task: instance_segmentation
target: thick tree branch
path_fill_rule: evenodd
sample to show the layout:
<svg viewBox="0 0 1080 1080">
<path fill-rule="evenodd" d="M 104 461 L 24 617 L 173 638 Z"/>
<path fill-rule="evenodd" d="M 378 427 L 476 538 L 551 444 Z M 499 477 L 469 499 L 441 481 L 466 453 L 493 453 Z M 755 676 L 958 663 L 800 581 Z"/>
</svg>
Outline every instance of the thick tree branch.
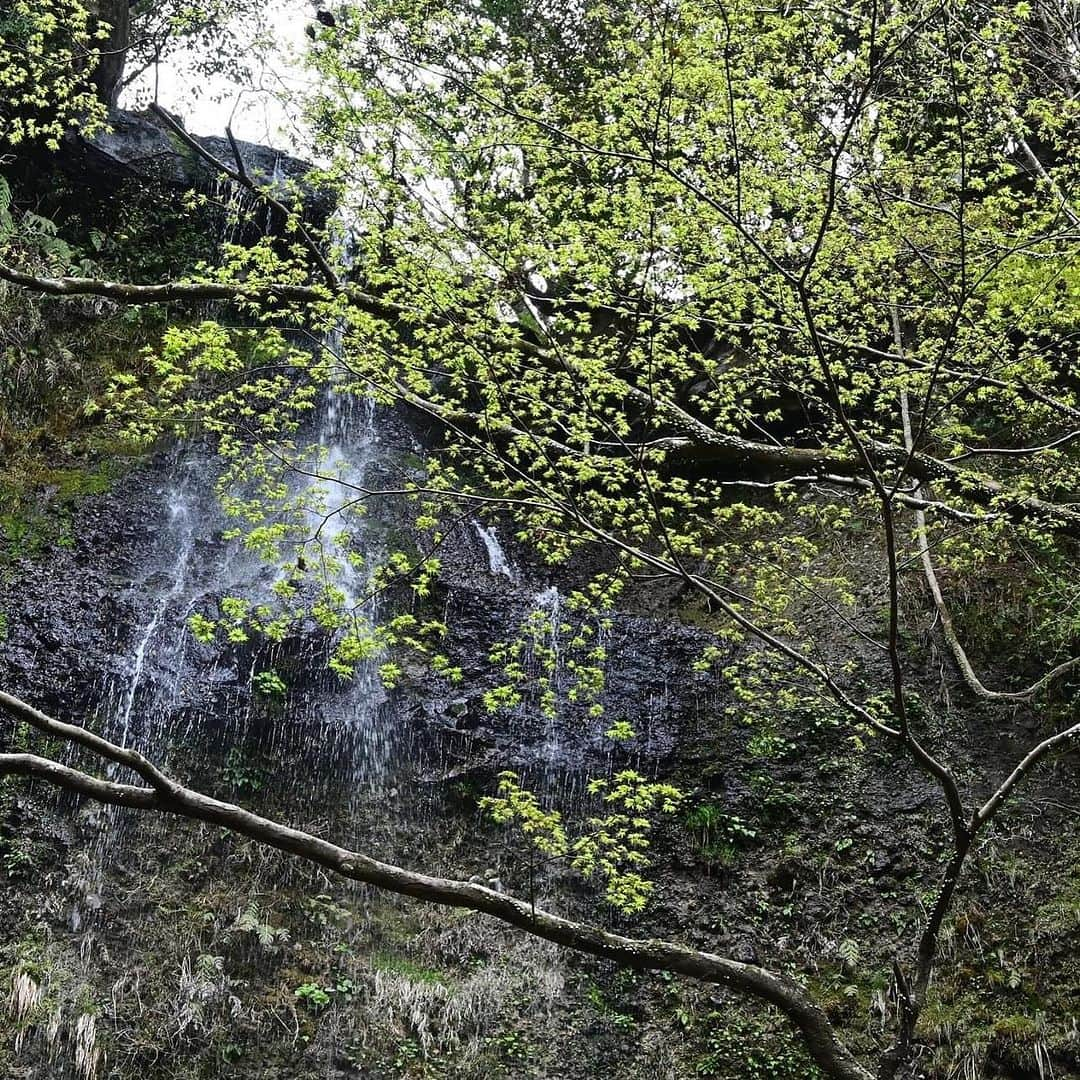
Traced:
<svg viewBox="0 0 1080 1080">
<path fill-rule="evenodd" d="M 255 285 L 238 282 L 166 282 L 158 284 L 138 284 L 68 276 L 55 278 L 27 273 L 0 263 L 0 279 L 35 292 L 57 296 L 97 296 L 124 304 L 139 305 L 179 302 L 200 302 L 215 301 L 269 305 L 292 302 L 305 304 L 324 303 L 332 299 L 333 295 L 327 286 L 278 283 Z M 393 321 L 408 317 L 408 312 L 353 285 L 346 285 L 340 290 L 357 308 L 375 316 Z"/>
<path fill-rule="evenodd" d="M 838 477 L 861 477 L 865 480 L 868 460 L 872 471 L 884 465 L 904 470 L 918 481 L 943 484 L 975 504 L 995 508 L 1004 500 L 1002 511 L 1018 522 L 1037 518 L 1071 535 L 1080 536 L 1080 513 L 1029 494 L 1012 497 L 1003 485 L 922 453 L 878 441 L 865 442 L 863 453 L 808 447 L 778 446 L 715 430 L 678 405 L 625 382 L 625 398 L 663 417 L 679 434 L 656 443 L 676 461 L 692 465 L 723 464 L 782 473 L 815 470 Z M 329 301 L 333 296 L 326 286 L 286 284 L 253 285 L 207 282 L 172 282 L 150 285 L 71 277 L 52 278 L 31 274 L 0 264 L 0 279 L 33 291 L 60 296 L 94 295 L 128 304 L 213 301 L 271 304 L 282 302 L 315 303 Z M 410 313 L 349 284 L 340 290 L 360 310 L 384 319 L 411 321 Z M 544 350 L 524 339 L 502 345 L 548 360 Z"/>
<path fill-rule="evenodd" d="M 127 767 L 148 782 L 155 791 L 167 794 L 173 790 L 174 782 L 136 750 L 116 745 L 81 727 L 59 721 L 43 713 L 17 698 L 0 689 L 0 707 L 19 720 L 48 735 L 55 736 L 82 747 L 114 764 Z"/>
<path fill-rule="evenodd" d="M 0 279 L 42 294 L 61 296 L 96 296 L 127 304 L 146 304 L 211 301 L 267 303 L 278 301 L 310 303 L 330 300 L 331 295 L 326 288 L 308 285 L 282 284 L 251 286 L 238 283 L 196 282 L 167 282 L 160 284 L 134 284 L 75 277 L 53 278 L 26 273 L 0 264 Z"/>
<path fill-rule="evenodd" d="M 795 981 L 762 968 L 662 940 L 629 938 L 535 908 L 533 904 L 476 884 L 426 875 L 383 862 L 191 789 L 170 779 L 143 760 L 160 782 L 148 788 L 110 782 L 32 754 L 0 754 L 0 774 L 25 775 L 102 802 L 167 813 L 214 825 L 300 858 L 347 878 L 427 902 L 486 914 L 543 939 L 638 970 L 669 971 L 733 989 L 780 1009 L 800 1031 L 816 1064 L 833 1080 L 870 1080 L 871 1075 L 838 1039 L 825 1013 Z M 132 753 L 74 726 L 51 718 L 9 694 L 0 692 L 0 706 L 17 720 L 26 721 L 45 733 L 76 742 L 111 761 L 123 760 Z"/>
<path fill-rule="evenodd" d="M 102 803 L 146 809 L 158 809 L 157 796 L 153 789 L 136 785 L 118 783 L 99 779 L 46 758 L 26 753 L 0 753 L 0 775 L 19 775 L 41 780 L 54 786 L 86 796 Z"/>
</svg>

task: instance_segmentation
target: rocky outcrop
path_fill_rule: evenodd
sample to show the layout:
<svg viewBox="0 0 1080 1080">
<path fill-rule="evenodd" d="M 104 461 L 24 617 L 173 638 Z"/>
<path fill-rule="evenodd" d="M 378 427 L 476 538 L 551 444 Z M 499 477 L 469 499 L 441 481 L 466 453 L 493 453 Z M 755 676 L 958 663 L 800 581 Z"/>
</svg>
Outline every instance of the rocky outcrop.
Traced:
<svg viewBox="0 0 1080 1080">
<path fill-rule="evenodd" d="M 133 178 L 159 187 L 165 192 L 199 191 L 215 193 L 221 191 L 222 175 L 166 128 L 165 124 L 150 111 L 136 112 L 114 109 L 109 113 L 109 129 L 88 139 L 75 131 L 64 141 L 57 163 L 73 179 L 108 195 Z M 323 224 L 335 208 L 332 193 L 309 182 L 311 164 L 269 147 L 240 140 L 236 141 L 246 172 L 256 184 L 268 187 L 285 202 L 300 197 L 306 219 L 313 224 Z M 233 150 L 226 137 L 196 137 L 197 142 L 222 161 L 235 165 Z"/>
</svg>

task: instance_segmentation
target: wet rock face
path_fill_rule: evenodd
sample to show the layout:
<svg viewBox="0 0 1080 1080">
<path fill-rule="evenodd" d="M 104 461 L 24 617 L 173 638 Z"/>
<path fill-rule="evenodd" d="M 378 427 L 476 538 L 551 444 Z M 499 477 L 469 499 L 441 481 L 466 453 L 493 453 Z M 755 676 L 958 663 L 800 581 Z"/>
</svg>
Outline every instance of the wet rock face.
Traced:
<svg viewBox="0 0 1080 1080">
<path fill-rule="evenodd" d="M 603 716 L 589 716 L 590 699 L 575 692 L 575 665 L 582 657 L 568 643 L 581 619 L 563 606 L 583 571 L 530 566 L 521 550 L 468 521 L 458 525 L 440 548 L 442 571 L 431 614 L 447 624 L 446 652 L 466 676 L 460 685 L 439 677 L 417 656 L 403 656 L 404 676 L 392 695 L 382 691 L 373 665 L 353 687 L 342 683 L 327 667 L 329 641 L 311 622 L 295 627 L 283 643 L 199 644 L 186 626 L 193 612 L 219 619 L 222 596 L 261 597 L 275 573 L 219 539 L 225 524 L 212 492 L 213 469 L 194 451 L 161 456 L 131 470 L 105 495 L 86 498 L 71 507 L 70 541 L 52 548 L 37 562 L 23 561 L 0 581 L 0 605 L 10 626 L 0 651 L 5 685 L 38 706 L 75 723 L 97 720 L 106 736 L 133 741 L 164 764 L 177 738 L 207 740 L 216 760 L 238 741 L 285 763 L 300 797 L 313 775 L 338 781 L 397 784 L 402 773 L 418 774 L 433 787 L 467 776 L 484 785 L 506 767 L 567 796 L 583 790 L 585 779 L 620 766 L 657 770 L 678 746 L 680 731 L 708 709 L 716 687 L 690 670 L 705 641 L 700 631 L 634 615 L 616 614 L 605 630 L 589 619 L 589 642 L 604 645 Z M 506 680 L 490 656 L 494 644 L 516 640 L 537 613 L 546 621 L 540 640 L 525 650 L 526 678 L 518 705 L 492 712 L 484 696 Z M 399 417 L 383 413 L 371 437 L 344 423 L 345 440 L 373 438 L 371 468 L 395 470 L 395 453 L 419 449 Z M 409 515 L 384 503 L 362 528 L 376 548 L 408 534 Z M 615 721 L 627 721 L 639 735 L 631 745 L 616 747 L 603 733 Z M 269 669 L 286 682 L 288 694 L 260 693 L 256 674 Z M 554 652 L 553 667 L 545 674 L 537 651 Z M 541 701 L 546 688 L 553 692 L 554 714 Z"/>
<path fill-rule="evenodd" d="M 706 641 L 699 631 L 626 614 L 613 614 L 610 628 L 596 635 L 608 658 L 601 665 L 604 685 L 597 698 L 605 710 L 600 718 L 588 715 L 592 698 L 576 696 L 574 670 L 584 650 L 575 651 L 567 644 L 574 633 L 563 630 L 547 645 L 556 649 L 555 671 L 544 676 L 537 661 L 526 653 L 527 680 L 520 688 L 521 704 L 493 714 L 485 704 L 485 693 L 506 681 L 499 667 L 488 659 L 494 644 L 519 637 L 526 622 L 538 613 L 551 623 L 572 617 L 551 608 L 561 596 L 549 577 L 537 580 L 535 569 L 516 567 L 522 577 L 513 583 L 489 566 L 469 529 L 460 529 L 447 544 L 444 606 L 450 655 L 468 674 L 461 688 L 441 688 L 422 671 L 415 672 L 414 692 L 423 700 L 414 704 L 429 731 L 437 734 L 445 774 L 471 772 L 479 776 L 505 768 L 520 770 L 538 781 L 576 790 L 588 775 L 601 775 L 614 767 L 659 768 L 676 749 L 680 735 L 715 694 L 709 678 L 692 674 L 691 666 Z M 637 734 L 632 744 L 621 748 L 603 734 L 616 721 L 627 721 Z M 546 715 L 540 699 L 548 687 L 555 694 L 555 716 Z"/>
<path fill-rule="evenodd" d="M 465 676 L 459 684 L 434 676 L 425 660 L 412 656 L 401 657 L 404 673 L 395 696 L 411 719 L 411 766 L 429 786 L 464 779 L 493 791 L 496 773 L 509 768 L 572 809 L 589 779 L 628 767 L 654 775 L 667 769 L 684 733 L 715 707 L 718 690 L 713 676 L 692 670 L 709 638 L 702 630 L 677 624 L 666 617 L 619 610 L 601 615 L 575 611 L 567 599 L 605 567 L 585 560 L 561 566 L 542 566 L 515 537 L 511 521 L 472 520 L 449 527 L 438 548 L 441 568 L 435 594 L 413 613 L 445 622 L 447 633 L 439 648 Z M 388 445 L 425 437 L 410 427 L 410 416 L 383 416 Z M 501 645 L 519 646 L 517 658 L 526 673 L 520 681 L 509 680 L 493 649 Z M 505 685 L 516 688 L 518 700 L 493 711 L 487 695 Z M 620 745 L 604 735 L 617 722 L 628 722 L 637 737 Z M 594 663 L 603 686 L 595 697 L 584 689 Z M 394 527 L 399 533 L 409 530 L 410 517 L 404 512 Z M 598 646 L 605 657 L 597 664 L 589 655 Z M 602 715 L 589 715 L 596 702 L 603 706 Z"/>
<path fill-rule="evenodd" d="M 0 578 L 0 607 L 6 614 L 7 636 L 0 649 L 0 666 L 6 686 L 42 707 L 70 719 L 96 707 L 102 681 L 116 670 L 125 629 L 138 619 L 138 598 L 129 588 L 154 523 L 151 513 L 155 486 L 151 471 L 132 473 L 108 496 L 88 498 L 80 504 L 68 543 L 52 545 L 38 560 L 16 561 Z"/>
</svg>

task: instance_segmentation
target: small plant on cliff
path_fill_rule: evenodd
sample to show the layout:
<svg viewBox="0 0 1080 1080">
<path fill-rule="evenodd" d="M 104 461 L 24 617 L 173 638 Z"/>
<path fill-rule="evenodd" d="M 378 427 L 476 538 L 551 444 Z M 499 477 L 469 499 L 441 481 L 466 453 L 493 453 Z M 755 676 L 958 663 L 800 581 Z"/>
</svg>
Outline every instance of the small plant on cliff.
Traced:
<svg viewBox="0 0 1080 1080">
<path fill-rule="evenodd" d="M 296 987 L 293 993 L 297 1001 L 307 1006 L 313 1011 L 318 1011 L 326 1007 L 332 1001 L 331 992 L 314 982 L 306 982 Z"/>
<path fill-rule="evenodd" d="M 236 918 L 226 931 L 231 934 L 250 935 L 256 939 L 260 947 L 268 951 L 272 951 L 279 946 L 289 941 L 290 935 L 287 928 L 274 926 L 268 918 L 264 918 L 257 901 L 252 901 L 248 906 L 238 913 Z"/>
<path fill-rule="evenodd" d="M 259 694 L 269 698 L 284 698 L 287 692 L 287 685 L 277 672 L 270 670 L 262 670 L 254 674 L 252 678 L 252 685 Z"/>
</svg>

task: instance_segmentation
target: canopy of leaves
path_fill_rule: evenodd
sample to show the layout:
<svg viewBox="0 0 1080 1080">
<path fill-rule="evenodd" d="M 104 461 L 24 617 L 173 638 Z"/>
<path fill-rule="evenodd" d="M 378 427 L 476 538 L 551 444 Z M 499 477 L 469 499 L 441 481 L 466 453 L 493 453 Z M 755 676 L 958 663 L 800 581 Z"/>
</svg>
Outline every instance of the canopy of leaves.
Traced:
<svg viewBox="0 0 1080 1080">
<path fill-rule="evenodd" d="M 1077 55 L 1048 30 L 1063 18 L 1053 5 L 817 3 L 774 9 L 752 4 L 440 4 L 339 5 L 312 29 L 314 81 L 306 107 L 325 166 L 318 179 L 338 187 L 342 211 L 325 235 L 312 237 L 297 211 L 282 238 L 226 248 L 203 278 L 237 287 L 245 315 L 269 328 L 304 325 L 320 344 L 301 352 L 276 334 L 229 331 L 211 322 L 175 330 L 114 386 L 110 407 L 137 441 L 193 429 L 216 437 L 225 461 L 220 491 L 248 547 L 293 569 L 277 583 L 275 604 L 233 606 L 225 631 L 282 634 L 290 621 L 310 614 L 341 639 L 334 663 L 341 674 L 395 644 L 428 650 L 441 631 L 410 612 L 375 628 L 333 579 L 337 568 L 357 562 L 346 531 L 311 531 L 311 511 L 343 522 L 386 494 L 327 468 L 324 448 L 304 444 L 304 420 L 324 391 L 408 405 L 439 433 L 423 471 L 394 484 L 415 502 L 416 543 L 368 571 L 374 592 L 406 580 L 421 600 L 430 590 L 447 521 L 465 511 L 510 514 L 520 539 L 552 564 L 600 548 L 603 570 L 575 600 L 582 618 L 548 626 L 542 613 L 492 654 L 508 675 L 491 708 L 516 706 L 525 650 L 547 670 L 546 635 L 568 633 L 579 653 L 577 693 L 598 701 L 603 671 L 591 625 L 640 576 L 669 577 L 707 597 L 721 640 L 755 639 L 763 654 L 724 666 L 722 649 L 706 653 L 755 715 L 827 696 L 865 733 L 907 720 L 897 661 L 891 698 L 859 690 L 846 663 L 832 660 L 844 639 L 896 649 L 899 575 L 929 556 L 956 582 L 1021 576 L 1030 587 L 1034 617 L 1017 666 L 1068 659 L 1076 648 L 1076 451 L 1077 214 L 1068 200 L 1076 179 Z M 886 542 L 875 556 L 880 585 L 857 606 L 856 569 L 833 557 L 837 533 L 880 529 Z M 304 602 L 295 584 L 306 565 L 323 572 L 318 599 Z M 803 630 L 808 609 L 830 620 L 829 646 Z M 299 495 L 284 477 L 296 465 L 323 479 Z M 866 613 L 890 608 L 885 633 L 868 633 Z M 304 305 L 278 299 L 295 287 L 308 288 Z M 338 281 L 311 253 L 329 253 Z M 788 686 L 792 663 L 809 680 Z"/>
<path fill-rule="evenodd" d="M 463 679 L 441 643 L 448 629 L 429 609 L 447 529 L 473 515 L 499 516 L 541 561 L 570 564 L 582 585 L 557 603 L 542 603 L 489 656 L 505 678 L 483 696 L 492 711 L 532 704 L 547 718 L 571 700 L 602 719 L 606 628 L 613 603 L 643 580 L 667 580 L 699 603 L 680 608 L 714 635 L 696 664 L 728 687 L 731 714 L 755 728 L 750 754 L 786 754 L 788 735 L 841 727 L 854 753 L 880 735 L 937 783 L 947 807 L 952 845 L 909 969 L 894 966 L 899 1032 L 881 1075 L 911 1055 L 948 908 L 976 835 L 1038 762 L 1076 738 L 1080 403 L 1077 370 L 1080 216 L 1071 199 L 1077 182 L 1080 43 L 1073 9 L 1055 4 L 921 0 L 901 5 L 635 3 L 475 0 L 470 5 L 373 0 L 325 9 L 310 30 L 313 79 L 305 104 L 323 166 L 313 179 L 337 189 L 341 211 L 326 229 L 305 223 L 298 190 L 273 193 L 296 204 L 281 233 L 246 246 L 227 243 L 186 295 L 232 299 L 244 329 L 209 318 L 175 322 L 98 403 L 140 447 L 177 434 L 214 440 L 222 462 L 218 488 L 236 540 L 280 568 L 267 597 L 227 597 L 189 622 L 198 640 L 242 644 L 254 632 L 280 641 L 297 622 L 313 621 L 337 642 L 330 666 L 344 678 L 373 660 L 390 686 L 403 676 L 395 649 L 427 654 L 436 674 Z M 644 907 L 651 818 L 677 808 L 681 793 L 628 769 L 589 784 L 596 812 L 574 823 L 510 772 L 483 805 L 497 822 L 518 828 L 535 852 L 594 880 L 624 913 Z M 949 769 L 950 746 L 925 749 L 921 737 L 940 727 L 909 684 L 903 624 L 943 633 L 968 687 L 987 699 L 1038 700 L 1039 742 L 988 796 Z M 374 480 L 341 467 L 308 424 L 322 395 L 373 400 L 419 417 L 430 437 L 425 462 Z M 998 693 L 978 682 L 958 637 L 981 628 L 948 610 L 956 594 L 1006 598 Z M 64 23 L 9 4 L 28 46 L 1 70 L 19 95 L 59 42 L 85 34 L 85 12 L 68 4 Z M 0 202 L 4 273 L 71 260 L 40 221 L 15 214 Z M 384 499 L 404 497 L 414 510 L 410 536 L 380 551 L 360 551 L 350 524 Z M 58 136 L 79 110 L 63 82 L 19 106 L 56 115 L 57 128 L 7 125 L 4 140 Z M 686 816 L 704 846 L 752 834 L 736 815 L 720 821 L 706 803 Z M 39 288 L 133 298 L 123 285 L 38 282 Z M 256 683 L 265 695 L 288 694 L 286 682 L 267 670 Z M 609 724 L 612 740 L 634 740 L 632 717 Z M 376 620 L 370 599 L 392 598 Z"/>
<path fill-rule="evenodd" d="M 880 471 L 908 535 L 913 502 L 933 503 L 929 542 L 955 571 L 1029 559 L 1059 583 L 1069 554 L 1054 527 L 1075 528 L 1071 511 L 1024 512 L 1029 495 L 1066 503 L 1078 480 L 1069 434 L 1079 414 L 1070 374 L 1076 315 L 1076 225 L 1066 198 L 1075 169 L 1072 83 L 1047 84 L 1045 65 L 1033 57 L 1027 8 L 925 4 L 887 15 L 870 3 L 844 12 L 812 3 L 782 14 L 754 6 L 570 7 L 557 20 L 542 6 L 401 9 L 400 5 L 344 6 L 319 34 L 312 60 L 322 78 L 309 110 L 346 205 L 350 276 L 367 299 L 342 291 L 306 311 L 334 340 L 308 367 L 294 363 L 295 406 L 308 407 L 316 384 L 413 405 L 442 426 L 446 449 L 427 463 L 422 520 L 432 526 L 462 494 L 510 509 L 522 538 L 553 562 L 596 543 L 620 554 L 623 571 L 701 577 L 765 627 L 791 634 L 791 602 L 813 596 L 842 608 L 853 599 L 840 577 L 820 574 L 822 544 L 855 516 L 878 512 L 856 501 Z M 304 282 L 309 271 L 303 244 L 236 249 L 212 277 L 255 285 Z M 170 396 L 244 430 L 247 393 L 282 404 L 281 386 L 254 384 L 215 398 L 202 377 L 189 385 L 151 380 L 138 392 Z M 276 307 L 261 318 L 293 323 L 294 312 Z"/>
</svg>

